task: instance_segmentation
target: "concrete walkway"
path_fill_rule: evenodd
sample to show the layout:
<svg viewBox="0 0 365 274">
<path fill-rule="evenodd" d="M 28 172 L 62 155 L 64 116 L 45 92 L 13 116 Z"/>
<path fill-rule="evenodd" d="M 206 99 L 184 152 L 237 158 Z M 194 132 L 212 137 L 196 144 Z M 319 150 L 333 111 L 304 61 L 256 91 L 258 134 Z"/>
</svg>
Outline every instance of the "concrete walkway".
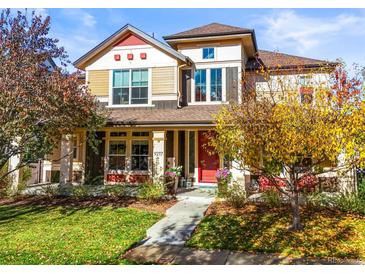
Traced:
<svg viewBox="0 0 365 274">
<path fill-rule="evenodd" d="M 177 195 L 179 202 L 177 203 L 166 211 L 166 217 L 161 220 L 147 230 L 147 238 L 143 245 L 145 246 L 156 245 L 171 245 L 180 246 L 184 245 L 185 241 L 190 238 L 193 231 L 204 216 L 206 210 L 214 199 L 214 195 L 211 191 L 196 189 L 194 190 L 182 192 Z"/>
<path fill-rule="evenodd" d="M 126 253 L 123 258 L 139 263 L 175 264 L 184 265 L 275 265 L 279 264 L 300 265 L 335 265 L 339 264 L 348 265 L 365 265 L 365 261 L 347 260 L 342 260 L 331 258 L 325 258 L 321 259 L 317 258 L 301 258 L 285 257 L 274 254 L 257 254 L 245 252 L 236 252 L 225 250 L 203 250 L 174 245 L 142 245 L 131 250 Z"/>
</svg>

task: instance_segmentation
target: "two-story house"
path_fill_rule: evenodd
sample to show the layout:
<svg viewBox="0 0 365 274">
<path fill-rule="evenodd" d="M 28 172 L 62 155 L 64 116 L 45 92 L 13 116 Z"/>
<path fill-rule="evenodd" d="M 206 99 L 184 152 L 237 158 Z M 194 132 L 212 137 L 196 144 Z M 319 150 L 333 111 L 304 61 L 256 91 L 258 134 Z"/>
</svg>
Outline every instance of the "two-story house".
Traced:
<svg viewBox="0 0 365 274">
<path fill-rule="evenodd" d="M 90 92 L 111 111 L 107 125 L 97 133 L 100 142 L 98 155 L 84 143 L 86 132 L 80 130 L 73 137 L 63 141 L 52 158 L 57 159 L 71 152 L 71 156 L 58 162 L 46 162 L 44 170 L 44 180 L 51 180 L 52 172 L 61 171 L 61 180 L 74 180 L 78 178 L 102 178 L 105 183 L 144 181 L 147 177 L 162 175 L 168 166 L 183 166 L 183 177 L 192 179 L 196 185 L 210 185 L 216 183 L 215 172 L 225 164 L 222 156 L 209 152 L 205 131 L 214 130 L 214 116 L 222 105 L 232 101 L 239 102 L 244 91 L 245 78 L 260 64 L 270 67 L 280 63 L 283 72 L 290 73 L 299 65 L 306 69 L 322 65 L 324 61 L 259 50 L 257 44 L 254 30 L 215 23 L 163 37 L 166 43 L 160 41 L 131 25 L 126 25 L 74 62 L 75 67 L 85 72 L 85 83 L 89 85 Z M 249 181 L 251 176 L 234 170 L 235 178 L 242 181 Z"/>
</svg>

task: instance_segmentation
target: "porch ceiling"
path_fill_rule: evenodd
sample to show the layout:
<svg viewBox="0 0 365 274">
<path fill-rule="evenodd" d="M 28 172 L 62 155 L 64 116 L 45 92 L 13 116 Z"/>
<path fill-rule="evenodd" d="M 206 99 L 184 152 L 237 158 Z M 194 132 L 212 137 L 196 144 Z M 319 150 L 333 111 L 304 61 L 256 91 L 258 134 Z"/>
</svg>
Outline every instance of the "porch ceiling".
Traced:
<svg viewBox="0 0 365 274">
<path fill-rule="evenodd" d="M 111 109 L 108 121 L 108 124 L 125 125 L 148 125 L 171 124 L 213 124 L 214 120 L 212 115 L 217 114 L 222 105 L 207 105 L 201 106 L 187 106 L 180 109 L 168 109 L 146 108 L 125 108 Z"/>
</svg>

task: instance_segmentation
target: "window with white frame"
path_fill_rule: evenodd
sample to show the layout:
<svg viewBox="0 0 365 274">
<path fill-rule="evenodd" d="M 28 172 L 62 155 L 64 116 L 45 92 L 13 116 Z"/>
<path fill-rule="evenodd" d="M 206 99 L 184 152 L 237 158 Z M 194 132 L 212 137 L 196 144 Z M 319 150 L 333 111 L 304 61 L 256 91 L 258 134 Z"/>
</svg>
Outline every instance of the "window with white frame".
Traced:
<svg viewBox="0 0 365 274">
<path fill-rule="evenodd" d="M 113 70 L 112 93 L 112 105 L 148 104 L 148 69 L 130 69 L 128 70 Z"/>
<path fill-rule="evenodd" d="M 207 93 L 206 70 L 204 69 L 199 69 L 195 71 L 195 101 L 199 102 L 202 101 L 206 101 L 207 99 Z"/>
<path fill-rule="evenodd" d="M 222 101 L 222 69 L 220 68 L 216 68 L 214 69 L 210 69 L 210 97 L 211 101 Z"/>
<path fill-rule="evenodd" d="M 214 102 L 223 101 L 222 90 L 222 68 L 212 68 L 210 69 L 199 69 L 195 71 L 194 79 L 195 81 L 195 102 L 205 102 L 209 101 Z"/>
<path fill-rule="evenodd" d="M 149 151 L 148 144 L 148 140 L 132 140 L 131 155 L 131 169 L 134 171 L 143 171 L 148 170 L 148 149 Z"/>
<path fill-rule="evenodd" d="M 212 47 L 208 47 L 210 48 L 203 48 L 202 51 L 202 58 L 205 59 L 214 59 L 214 48 Z"/>
<path fill-rule="evenodd" d="M 126 141 L 124 140 L 116 140 L 114 141 L 110 141 L 109 144 L 109 170 L 118 171 L 122 171 L 126 170 Z"/>
</svg>

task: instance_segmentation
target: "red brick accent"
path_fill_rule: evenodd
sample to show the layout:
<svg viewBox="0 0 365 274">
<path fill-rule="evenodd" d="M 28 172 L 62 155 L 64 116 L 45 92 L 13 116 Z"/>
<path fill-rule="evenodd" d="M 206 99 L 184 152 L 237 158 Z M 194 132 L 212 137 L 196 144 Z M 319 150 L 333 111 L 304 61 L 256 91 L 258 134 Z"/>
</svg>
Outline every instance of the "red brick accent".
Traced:
<svg viewBox="0 0 365 274">
<path fill-rule="evenodd" d="M 110 184 L 129 183 L 137 183 L 135 184 L 147 182 L 149 179 L 149 175 L 143 175 L 137 174 L 133 175 L 117 174 L 108 174 L 107 177 L 107 182 Z"/>
<path fill-rule="evenodd" d="M 127 59 L 129 60 L 133 60 L 133 54 L 129 53 L 131 54 L 127 54 Z"/>
<path fill-rule="evenodd" d="M 120 61 L 121 59 L 120 54 L 115 54 L 114 57 L 115 62 L 116 61 Z"/>
<path fill-rule="evenodd" d="M 147 58 L 147 54 L 145 53 L 140 53 L 140 58 L 142 59 L 146 59 Z"/>
</svg>

